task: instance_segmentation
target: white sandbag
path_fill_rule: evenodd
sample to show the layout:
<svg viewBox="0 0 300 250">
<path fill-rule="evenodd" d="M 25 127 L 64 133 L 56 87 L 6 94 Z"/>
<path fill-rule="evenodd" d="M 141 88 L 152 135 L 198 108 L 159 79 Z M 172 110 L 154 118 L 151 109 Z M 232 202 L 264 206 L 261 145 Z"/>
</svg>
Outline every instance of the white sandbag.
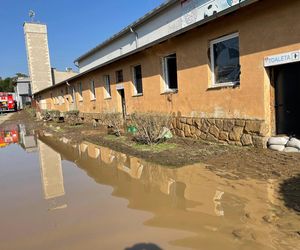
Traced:
<svg viewBox="0 0 300 250">
<path fill-rule="evenodd" d="M 295 138 L 291 138 L 287 144 L 287 147 L 292 147 L 296 148 L 300 150 L 300 140 L 299 140 Z"/>
<path fill-rule="evenodd" d="M 296 152 L 300 152 L 299 151 L 297 148 L 293 147 L 286 147 L 284 150 L 284 152 L 292 153 Z"/>
<path fill-rule="evenodd" d="M 288 142 L 289 141 L 289 137 L 281 136 L 283 137 L 273 137 L 269 138 L 268 143 L 268 145 L 286 145 Z"/>
<path fill-rule="evenodd" d="M 285 148 L 285 146 L 283 145 L 269 145 L 269 147 L 268 148 L 275 151 L 279 151 L 282 152 Z"/>
</svg>

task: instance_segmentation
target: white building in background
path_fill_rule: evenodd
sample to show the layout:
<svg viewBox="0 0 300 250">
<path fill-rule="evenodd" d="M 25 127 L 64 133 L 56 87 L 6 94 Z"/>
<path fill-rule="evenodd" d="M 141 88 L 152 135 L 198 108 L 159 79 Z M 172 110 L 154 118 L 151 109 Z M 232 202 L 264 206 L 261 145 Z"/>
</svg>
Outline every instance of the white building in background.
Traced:
<svg viewBox="0 0 300 250">
<path fill-rule="evenodd" d="M 15 101 L 16 99 L 18 109 L 23 109 L 28 103 L 29 105 L 31 104 L 32 96 L 30 78 L 28 77 L 18 77 L 14 83 Z"/>
</svg>

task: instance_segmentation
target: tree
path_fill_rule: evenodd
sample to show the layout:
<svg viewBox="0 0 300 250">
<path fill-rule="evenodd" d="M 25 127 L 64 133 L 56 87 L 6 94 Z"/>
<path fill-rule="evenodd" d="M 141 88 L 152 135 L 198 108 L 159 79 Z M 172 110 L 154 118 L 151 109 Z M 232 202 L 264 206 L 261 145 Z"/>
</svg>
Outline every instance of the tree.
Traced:
<svg viewBox="0 0 300 250">
<path fill-rule="evenodd" d="M 1 76 L 0 79 L 0 92 L 14 92 L 14 89 L 13 84 L 17 79 L 19 77 L 27 77 L 27 75 L 22 73 L 16 73 L 16 75 L 12 77 L 8 77 L 4 79 L 3 80 Z"/>
</svg>

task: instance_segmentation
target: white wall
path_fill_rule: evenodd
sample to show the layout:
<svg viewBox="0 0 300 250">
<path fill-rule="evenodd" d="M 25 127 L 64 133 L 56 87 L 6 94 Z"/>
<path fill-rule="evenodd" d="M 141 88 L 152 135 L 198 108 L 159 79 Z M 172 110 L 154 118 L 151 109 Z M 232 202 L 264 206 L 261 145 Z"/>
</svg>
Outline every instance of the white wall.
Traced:
<svg viewBox="0 0 300 250">
<path fill-rule="evenodd" d="M 152 17 L 144 23 L 143 23 L 135 30 L 138 34 L 138 47 L 143 47 L 172 34 L 184 28 L 192 25 L 206 18 L 204 17 L 214 15 L 214 12 L 219 12 L 232 6 L 228 5 L 228 0 L 188 0 L 182 3 L 180 1 L 170 6 L 157 15 Z M 110 61 L 135 50 L 137 46 L 135 38 L 135 34 L 129 31 L 121 37 L 115 40 L 108 45 L 89 56 L 83 59 L 78 62 L 80 73 Z M 243 1 L 248 1 L 246 0 L 231 0 L 231 5 L 235 5 Z M 211 8 L 207 7 L 211 5 Z"/>
</svg>

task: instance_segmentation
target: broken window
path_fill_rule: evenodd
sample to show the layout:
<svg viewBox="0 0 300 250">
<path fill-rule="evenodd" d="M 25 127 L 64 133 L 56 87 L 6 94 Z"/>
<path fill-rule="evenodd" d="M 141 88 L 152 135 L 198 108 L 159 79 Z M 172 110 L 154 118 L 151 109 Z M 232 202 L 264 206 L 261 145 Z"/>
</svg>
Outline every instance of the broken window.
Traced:
<svg viewBox="0 0 300 250">
<path fill-rule="evenodd" d="M 110 98 L 111 96 L 111 91 L 110 80 L 110 76 L 108 75 L 104 75 L 104 84 L 105 94 L 105 98 Z"/>
<path fill-rule="evenodd" d="M 240 80 L 240 72 L 239 49 L 239 38 L 237 33 L 217 39 L 211 42 L 210 47 L 211 59 L 212 81 L 213 85 L 217 86 L 220 85 L 232 85 L 239 84 Z"/>
<path fill-rule="evenodd" d="M 95 90 L 95 84 L 93 79 L 90 83 L 90 88 L 91 96 L 91 100 L 95 100 L 96 99 Z"/>
<path fill-rule="evenodd" d="M 141 94 L 143 93 L 142 78 L 142 70 L 141 65 L 136 65 L 138 66 L 133 67 L 133 81 L 135 89 L 134 94 L 139 95 L 137 94 Z"/>
<path fill-rule="evenodd" d="M 118 70 L 117 72 L 116 70 L 116 83 L 122 83 L 123 81 L 123 71 L 122 70 Z"/>
<path fill-rule="evenodd" d="M 164 78 L 166 86 L 166 90 L 177 90 L 178 88 L 177 73 L 177 69 L 176 54 L 171 54 L 171 55 L 164 57 L 163 60 Z"/>
</svg>

